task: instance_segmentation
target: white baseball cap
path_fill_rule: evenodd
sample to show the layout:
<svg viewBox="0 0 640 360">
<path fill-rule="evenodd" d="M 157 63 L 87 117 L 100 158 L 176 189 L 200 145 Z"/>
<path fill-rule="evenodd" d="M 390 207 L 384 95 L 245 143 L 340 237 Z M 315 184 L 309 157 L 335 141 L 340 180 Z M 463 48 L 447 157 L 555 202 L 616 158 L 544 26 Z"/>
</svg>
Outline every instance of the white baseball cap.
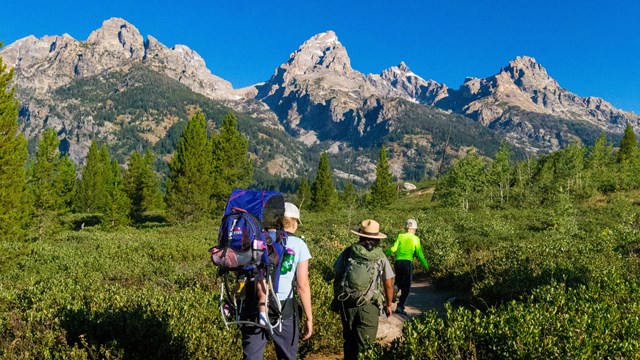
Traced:
<svg viewBox="0 0 640 360">
<path fill-rule="evenodd" d="M 405 223 L 405 228 L 408 229 L 417 229 L 417 221 L 413 219 L 408 219 Z"/>
<path fill-rule="evenodd" d="M 294 218 L 301 224 L 302 224 L 300 218 L 300 212 L 297 206 L 292 203 L 286 202 L 285 203 L 285 207 L 284 216 L 287 217 Z"/>
</svg>

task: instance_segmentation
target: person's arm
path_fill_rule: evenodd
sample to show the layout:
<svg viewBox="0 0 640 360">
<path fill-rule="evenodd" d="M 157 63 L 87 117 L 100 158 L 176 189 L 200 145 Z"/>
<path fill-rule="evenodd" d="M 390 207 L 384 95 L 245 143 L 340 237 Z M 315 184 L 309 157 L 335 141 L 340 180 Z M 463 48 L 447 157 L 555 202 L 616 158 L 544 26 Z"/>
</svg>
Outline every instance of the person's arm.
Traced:
<svg viewBox="0 0 640 360">
<path fill-rule="evenodd" d="M 396 237 L 395 241 L 392 247 L 386 252 L 386 256 L 389 256 L 393 254 L 397 251 L 399 244 L 398 237 Z"/>
<path fill-rule="evenodd" d="M 387 317 L 390 317 L 392 312 L 393 299 L 394 293 L 393 282 L 394 284 L 394 278 L 391 278 L 383 280 L 384 289 L 385 293 L 385 312 Z"/>
<path fill-rule="evenodd" d="M 384 289 L 385 301 L 385 312 L 387 317 L 391 316 L 394 293 L 394 281 L 395 275 L 388 259 L 385 256 L 382 260 L 383 264 L 382 273 L 382 281 Z"/>
<path fill-rule="evenodd" d="M 309 339 L 313 333 L 313 319 L 312 310 L 311 295 L 308 271 L 308 260 L 300 262 L 297 266 L 297 284 L 298 292 L 302 305 L 306 320 L 305 323 L 305 332 L 303 340 Z"/>
<path fill-rule="evenodd" d="M 416 247 L 416 252 L 415 252 L 419 260 L 427 271 L 429 268 L 428 264 L 424 256 L 422 249 L 421 243 L 419 238 L 417 236 L 416 239 L 416 244 L 415 249 Z"/>
</svg>

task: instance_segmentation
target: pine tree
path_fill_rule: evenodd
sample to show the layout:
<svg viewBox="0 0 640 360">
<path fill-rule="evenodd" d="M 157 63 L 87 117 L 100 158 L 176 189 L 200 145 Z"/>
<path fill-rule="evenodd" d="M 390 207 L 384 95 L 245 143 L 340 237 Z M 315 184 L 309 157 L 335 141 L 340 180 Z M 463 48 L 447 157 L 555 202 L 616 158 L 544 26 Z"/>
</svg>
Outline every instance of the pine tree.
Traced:
<svg viewBox="0 0 640 360">
<path fill-rule="evenodd" d="M 370 206 L 384 208 L 391 204 L 396 196 L 395 184 L 393 182 L 393 176 L 390 172 L 390 168 L 387 159 L 386 150 L 384 146 L 382 146 L 379 153 L 378 162 L 376 168 L 376 179 L 370 189 Z"/>
<path fill-rule="evenodd" d="M 101 223 L 105 228 L 114 229 L 125 226 L 129 223 L 129 214 L 131 206 L 131 202 L 127 196 L 125 190 L 124 183 L 120 167 L 117 161 L 113 159 L 110 166 L 110 171 L 107 177 L 107 202 L 102 210 L 103 215 L 101 219 Z"/>
<path fill-rule="evenodd" d="M 248 157 L 248 140 L 237 130 L 237 120 L 233 114 L 229 113 L 224 118 L 219 132 L 212 137 L 213 159 L 213 173 L 215 182 L 212 196 L 215 204 L 219 205 L 224 204 L 234 188 L 243 188 L 248 186 L 252 182 L 253 176 L 252 162 Z"/>
<path fill-rule="evenodd" d="M 29 210 L 28 199 L 26 192 L 26 177 L 25 166 L 27 158 L 27 143 L 23 135 L 18 131 L 18 104 L 14 97 L 15 87 L 9 88 L 13 74 L 13 69 L 6 71 L 6 67 L 0 57 L 0 240 L 14 240 L 23 236 Z"/>
<path fill-rule="evenodd" d="M 326 153 L 322 153 L 319 162 L 317 174 L 316 178 L 312 185 L 312 196 L 311 198 L 312 208 L 319 211 L 327 210 L 335 202 L 336 192 L 335 187 L 333 183 L 328 157 Z"/>
<path fill-rule="evenodd" d="M 141 221 L 145 213 L 163 209 L 163 203 L 162 194 L 159 187 L 159 181 L 157 176 L 153 169 L 154 155 L 149 149 L 143 157 L 139 152 L 134 152 L 130 157 L 127 169 L 124 176 L 124 187 L 127 195 L 131 202 L 131 217 L 136 221 Z"/>
<path fill-rule="evenodd" d="M 176 151 L 169 165 L 170 173 L 167 183 L 167 206 L 174 221 L 184 223 L 198 220 L 209 214 L 212 209 L 212 191 L 214 184 L 212 175 L 213 167 L 212 160 L 213 154 L 211 141 L 207 133 L 206 121 L 202 113 L 198 112 L 191 119 L 180 138 Z"/>
<path fill-rule="evenodd" d="M 311 192 L 311 187 L 307 179 L 302 179 L 297 193 L 297 204 L 300 210 L 301 209 L 302 209 L 305 204 L 310 201 L 312 197 Z"/>
<path fill-rule="evenodd" d="M 68 213 L 74 208 L 74 204 L 77 188 L 77 174 L 75 164 L 74 162 L 70 160 L 68 154 L 67 154 L 59 160 L 58 167 L 58 178 L 57 180 L 59 184 L 58 189 L 62 204 L 62 213 Z"/>
<path fill-rule="evenodd" d="M 109 201 L 108 186 L 112 172 L 109 154 L 105 145 L 100 149 L 94 139 L 91 145 L 88 153 L 85 166 L 82 173 L 82 177 L 78 185 L 76 196 L 76 208 L 78 212 L 93 213 L 101 212 L 106 208 Z"/>
<path fill-rule="evenodd" d="M 59 176 L 60 154 L 58 148 L 60 143 L 55 130 L 49 128 L 44 133 L 38 144 L 34 162 L 29 171 L 29 188 L 34 204 L 34 209 L 33 220 L 38 239 L 46 239 L 60 228 L 59 223 L 59 216 L 63 213 L 66 206 L 59 181 Z"/>
<path fill-rule="evenodd" d="M 620 148 L 618 152 L 617 161 L 619 163 L 624 161 L 629 160 L 637 156 L 638 149 L 638 145 L 635 133 L 632 127 L 628 124 L 625 129 L 623 137 L 621 140 Z"/>
</svg>

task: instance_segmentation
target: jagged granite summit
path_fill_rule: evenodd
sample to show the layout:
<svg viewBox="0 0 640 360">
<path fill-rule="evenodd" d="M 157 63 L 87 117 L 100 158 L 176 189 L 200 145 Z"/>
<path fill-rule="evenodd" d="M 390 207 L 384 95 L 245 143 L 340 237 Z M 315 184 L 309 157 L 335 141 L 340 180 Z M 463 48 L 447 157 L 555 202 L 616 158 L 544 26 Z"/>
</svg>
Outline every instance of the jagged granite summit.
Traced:
<svg viewBox="0 0 640 360">
<path fill-rule="evenodd" d="M 619 110 L 601 98 L 578 96 L 563 88 L 531 57 L 517 57 L 495 75 L 485 78 L 467 78 L 457 90 L 415 74 L 404 62 L 375 74 L 366 75 L 352 68 L 348 52 L 332 30 L 320 33 L 307 40 L 278 67 L 267 81 L 242 89 L 233 89 L 231 83 L 211 73 L 204 61 L 196 52 L 184 45 L 166 46 L 152 36 L 143 37 L 136 27 L 121 18 L 108 19 L 84 41 L 79 41 L 66 34 L 61 36 L 25 37 L 0 50 L 0 55 L 8 66 L 14 67 L 22 130 L 32 142 L 45 128 L 54 127 L 74 161 L 82 163 L 91 139 L 97 137 L 116 144 L 125 137 L 138 136 L 153 145 L 166 138 L 173 126 L 194 109 L 195 94 L 216 102 L 207 106 L 225 106 L 247 114 L 271 130 L 256 131 L 260 142 L 279 136 L 284 144 L 293 137 L 296 144 L 313 152 L 326 151 L 338 157 L 355 149 L 368 149 L 390 140 L 392 172 L 401 179 L 408 163 L 432 168 L 448 132 L 457 129 L 446 152 L 463 155 L 466 148 L 506 139 L 516 146 L 534 153 L 555 150 L 576 139 L 594 138 L 592 134 L 602 132 L 621 133 L 627 123 L 639 130 L 640 118 L 636 114 Z M 288 173 L 298 159 L 265 160 L 268 172 Z M 356 153 L 359 175 L 369 179 L 375 168 L 371 159 Z M 135 92 L 138 87 L 151 92 L 168 87 L 159 105 Z M 134 113 L 126 109 L 127 97 L 135 93 L 138 103 Z M 185 86 L 189 94 L 181 97 L 183 103 L 165 103 L 177 92 L 183 93 Z M 348 179 L 355 175 L 345 168 L 338 172 Z M 490 146 L 483 149 L 485 155 L 492 155 Z M 163 106 L 163 111 L 149 106 Z M 279 134 L 264 135 L 272 130 Z M 166 110 L 173 107 L 181 111 Z"/>
<path fill-rule="evenodd" d="M 617 109 L 602 99 L 594 97 L 581 97 L 561 87 L 534 58 L 525 56 L 514 59 L 496 75 L 482 79 L 468 77 L 458 91 L 450 93 L 452 99 L 440 101 L 443 107 L 448 107 L 458 112 L 471 117 L 486 125 L 490 124 L 502 116 L 507 107 L 514 106 L 529 112 L 552 115 L 567 119 L 590 122 L 600 127 L 604 130 L 614 130 L 621 131 L 627 123 L 638 126 L 638 116 L 630 112 L 625 112 Z"/>
<path fill-rule="evenodd" d="M 581 97 L 562 88 L 534 58 L 525 56 L 514 59 L 496 75 L 486 78 L 467 78 L 459 89 L 455 90 L 431 80 L 426 80 L 416 74 L 403 62 L 378 74 L 365 75 L 352 68 L 346 51 L 332 30 L 312 37 L 290 56 L 289 60 L 278 68 L 270 80 L 257 86 L 256 98 L 266 103 L 276 114 L 285 127 L 310 143 L 325 139 L 338 139 L 363 137 L 373 131 L 391 133 L 399 120 L 388 122 L 400 114 L 397 104 L 390 99 L 402 99 L 463 115 L 499 132 L 515 145 L 532 152 L 556 150 L 563 145 L 580 137 L 572 122 L 584 123 L 591 133 L 602 131 L 620 134 L 627 123 L 638 129 L 640 124 L 638 115 L 617 109 L 602 99 L 594 97 Z"/>
<path fill-rule="evenodd" d="M 18 40 L 5 48 L 0 52 L 6 64 L 16 69 L 16 76 L 22 88 L 26 87 L 39 95 L 79 78 L 96 75 L 108 70 L 122 69 L 137 63 L 145 63 L 153 68 L 186 85 L 194 91 L 212 98 L 229 99 L 237 98 L 230 83 L 214 75 L 208 70 L 204 61 L 196 52 L 183 45 L 177 45 L 170 49 L 151 36 L 145 41 L 137 28 L 123 19 L 112 18 L 103 22 L 102 27 L 92 32 L 85 42 L 78 41 L 66 34 L 61 36 L 45 36 L 39 39 L 31 36 Z"/>
<path fill-rule="evenodd" d="M 58 89 L 85 79 L 95 77 L 104 78 L 116 73 L 126 74 L 136 66 L 152 69 L 209 98 L 222 101 L 235 102 L 239 97 L 229 82 L 211 74 L 204 61 L 196 52 L 184 45 L 179 45 L 169 48 L 150 36 L 145 40 L 135 26 L 120 18 L 112 18 L 103 22 L 102 27 L 92 32 L 86 41 L 79 41 L 66 34 L 61 36 L 25 37 L 1 49 L 0 53 L 6 65 L 15 69 L 14 81 L 17 86 L 17 95 L 22 107 L 20 112 L 25 135 L 29 138 L 37 138 L 45 128 L 52 127 L 59 133 L 64 149 L 68 151 L 74 161 L 81 163 L 86 155 L 92 137 L 111 138 L 120 127 L 114 124 L 115 120 L 103 123 L 90 115 L 77 116 L 73 109 L 73 101 L 62 101 L 54 96 Z M 170 124 L 151 124 L 152 131 L 160 133 L 149 138 L 153 141 L 162 136 Z M 117 85 L 121 90 L 133 84 L 125 83 Z M 94 108 L 84 113 L 91 113 L 100 110 Z"/>
</svg>

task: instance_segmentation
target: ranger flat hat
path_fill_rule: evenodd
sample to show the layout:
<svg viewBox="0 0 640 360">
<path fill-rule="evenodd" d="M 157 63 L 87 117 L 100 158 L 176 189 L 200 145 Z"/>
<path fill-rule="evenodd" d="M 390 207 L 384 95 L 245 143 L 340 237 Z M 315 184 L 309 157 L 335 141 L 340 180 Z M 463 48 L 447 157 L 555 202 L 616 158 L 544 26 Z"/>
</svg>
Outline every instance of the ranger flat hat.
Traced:
<svg viewBox="0 0 640 360">
<path fill-rule="evenodd" d="M 350 231 L 357 235 L 364 237 L 376 239 L 384 239 L 388 236 L 378 231 L 380 227 L 379 223 L 372 219 L 368 219 L 361 222 L 360 229 L 354 229 Z"/>
</svg>

